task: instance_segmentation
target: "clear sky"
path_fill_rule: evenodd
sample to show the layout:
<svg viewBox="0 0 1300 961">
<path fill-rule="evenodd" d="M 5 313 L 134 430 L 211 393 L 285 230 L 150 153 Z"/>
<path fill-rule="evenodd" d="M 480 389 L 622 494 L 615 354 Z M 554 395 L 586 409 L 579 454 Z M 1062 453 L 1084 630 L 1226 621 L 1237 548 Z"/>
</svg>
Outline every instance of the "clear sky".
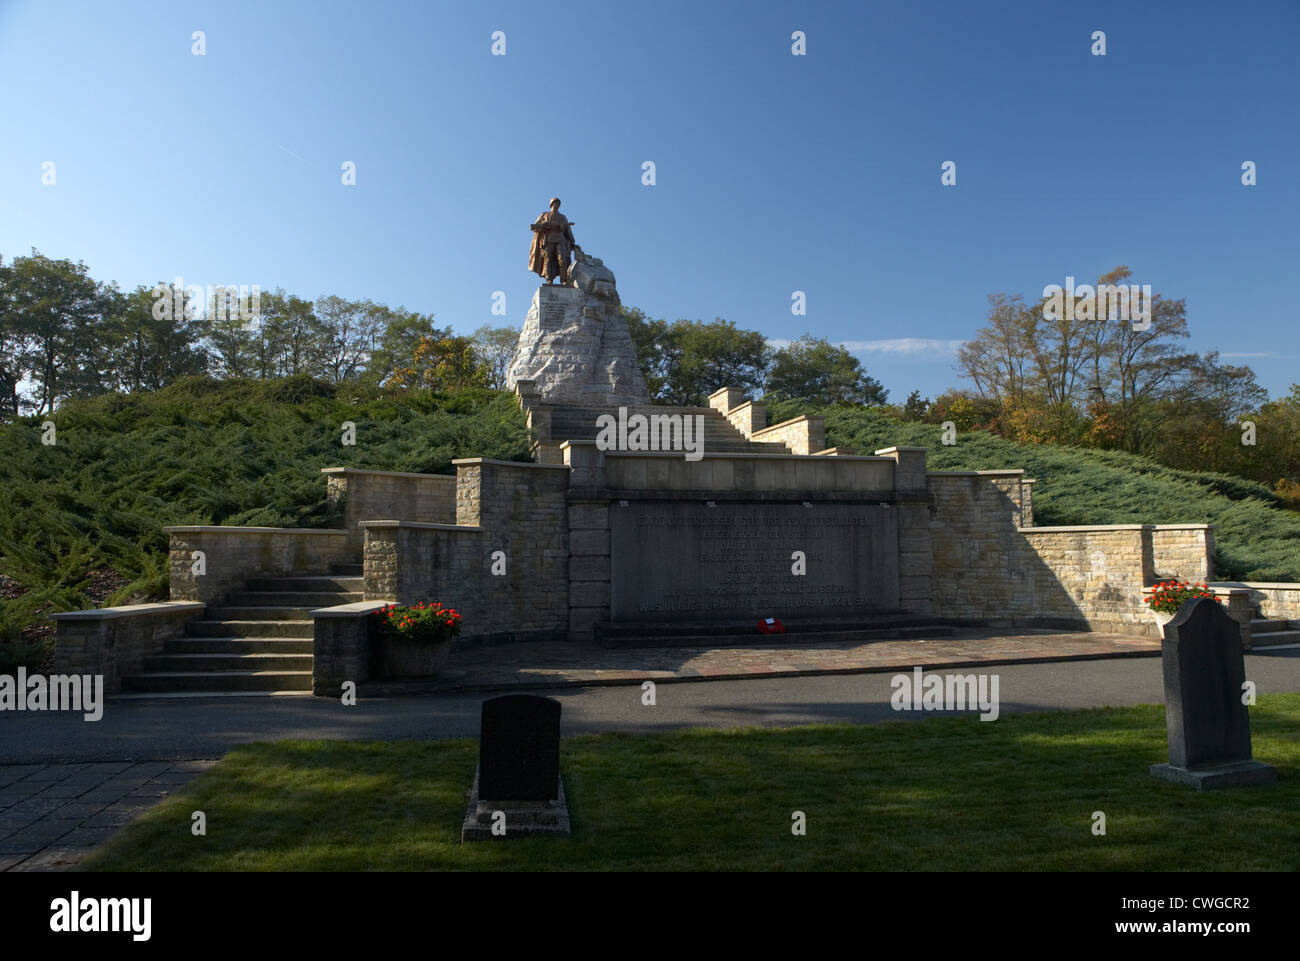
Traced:
<svg viewBox="0 0 1300 961">
<path fill-rule="evenodd" d="M 186 283 L 278 286 L 307 298 L 330 293 L 428 312 L 463 333 L 485 324 L 520 326 L 539 278 L 527 271 L 528 225 L 557 194 L 583 248 L 613 268 L 623 302 L 669 320 L 725 318 L 779 340 L 810 332 L 849 345 L 898 402 L 914 387 L 931 396 L 960 382 L 952 351 L 984 322 L 990 292 L 1038 294 L 1046 284 L 1089 281 L 1121 263 L 1160 293 L 1186 299 L 1193 346 L 1253 367 L 1273 396 L 1300 380 L 1295 285 L 1300 254 L 1300 2 L 1141 2 L 719 2 L 397 3 L 0 0 L 0 253 L 84 260 L 94 277 L 128 288 L 183 276 Z M 941 163 L 956 163 L 957 186 L 941 186 Z M 806 292 L 807 316 L 791 314 L 792 291 Z M 1242 186 L 1242 162 L 1256 163 L 1257 186 Z M 1093 31 L 1106 32 L 1106 56 L 1091 55 Z M 506 292 L 506 317 L 490 313 L 496 290 Z M 343 162 L 356 163 L 356 186 L 341 184 Z M 792 55 L 793 32 L 806 34 L 806 56 Z M 492 55 L 493 31 L 505 32 L 505 56 Z M 193 32 L 205 32 L 206 54 L 193 55 Z M 655 163 L 655 186 L 642 184 L 644 161 Z M 55 185 L 42 185 L 44 162 L 55 162 Z"/>
</svg>

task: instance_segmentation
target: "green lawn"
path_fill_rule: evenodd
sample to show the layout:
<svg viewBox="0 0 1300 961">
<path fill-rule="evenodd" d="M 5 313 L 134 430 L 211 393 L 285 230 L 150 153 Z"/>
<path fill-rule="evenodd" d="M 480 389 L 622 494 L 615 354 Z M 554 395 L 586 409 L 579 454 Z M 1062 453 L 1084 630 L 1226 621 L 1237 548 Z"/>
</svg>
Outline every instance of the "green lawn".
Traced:
<svg viewBox="0 0 1300 961">
<path fill-rule="evenodd" d="M 374 743 L 289 741 L 240 747 L 178 794 L 146 814 L 97 853 L 87 867 L 102 870 L 972 870 L 1300 870 L 1300 694 L 1262 696 L 1251 714 L 1255 756 L 1277 766 L 1281 783 L 1273 787 L 1202 793 L 1150 778 L 1147 766 L 1167 759 L 1163 711 L 1159 705 L 1069 713 L 1005 714 L 992 724 L 967 717 L 940 717 L 919 722 L 569 737 L 563 741 L 562 769 L 575 833 L 567 840 L 526 839 L 461 845 L 458 839 L 476 759 L 476 741 Z M 207 837 L 192 837 L 190 815 L 197 809 L 207 813 Z M 791 835 L 791 813 L 806 812 L 807 836 Z M 1107 836 L 1093 836 L 1091 814 L 1105 811 Z"/>
</svg>

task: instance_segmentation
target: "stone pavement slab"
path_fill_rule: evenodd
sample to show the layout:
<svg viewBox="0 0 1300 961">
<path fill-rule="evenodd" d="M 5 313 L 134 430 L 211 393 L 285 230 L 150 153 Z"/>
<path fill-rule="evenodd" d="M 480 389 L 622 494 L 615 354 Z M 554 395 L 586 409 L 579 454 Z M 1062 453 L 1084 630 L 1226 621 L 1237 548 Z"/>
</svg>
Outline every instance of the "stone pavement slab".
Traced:
<svg viewBox="0 0 1300 961">
<path fill-rule="evenodd" d="M 951 636 L 833 643 L 799 643 L 779 638 L 750 647 L 610 649 L 582 643 L 556 642 L 493 646 L 454 653 L 439 677 L 421 681 L 369 682 L 358 686 L 363 696 L 566 687 L 655 682 L 724 680 L 895 671 L 919 666 L 929 668 L 1128 657 L 1160 656 L 1160 640 L 1155 637 L 1025 629 L 1009 635 L 964 629 Z"/>
<path fill-rule="evenodd" d="M 0 798 L 0 871 L 50 871 L 74 869 L 98 846 L 149 808 L 177 790 L 215 763 L 213 759 L 170 762 L 109 762 L 85 764 L 0 765 L 0 782 L 15 800 L 7 806 Z"/>
</svg>

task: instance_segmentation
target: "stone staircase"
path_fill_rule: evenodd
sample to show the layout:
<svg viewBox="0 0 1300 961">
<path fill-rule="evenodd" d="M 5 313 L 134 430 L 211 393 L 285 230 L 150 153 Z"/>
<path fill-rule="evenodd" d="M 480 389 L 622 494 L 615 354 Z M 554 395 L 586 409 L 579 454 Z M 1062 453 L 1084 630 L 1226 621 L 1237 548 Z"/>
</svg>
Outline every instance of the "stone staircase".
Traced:
<svg viewBox="0 0 1300 961">
<path fill-rule="evenodd" d="M 313 662 L 313 609 L 363 600 L 361 564 L 334 565 L 330 574 L 299 574 L 251 578 L 244 591 L 232 592 L 221 606 L 209 606 L 203 619 L 187 622 L 186 636 L 166 642 L 163 653 L 145 658 L 145 673 L 123 678 L 123 697 L 190 697 L 310 693 Z"/>
<path fill-rule="evenodd" d="M 825 619 L 785 624 L 785 634 L 765 635 L 757 633 L 757 618 L 743 622 L 732 620 L 666 624 L 662 621 L 622 622 L 596 625 L 596 643 L 605 648 L 722 647 L 731 646 L 755 647 L 766 646 L 796 647 L 801 645 L 842 643 L 853 644 L 877 640 L 948 637 L 954 635 L 955 628 L 922 616 L 897 613 L 849 619 Z"/>
<path fill-rule="evenodd" d="M 1251 621 L 1251 649 L 1274 646 L 1300 643 L 1300 630 L 1293 627 L 1297 622 L 1280 619 L 1263 618 L 1257 608 Z"/>
<path fill-rule="evenodd" d="M 784 443 L 767 443 L 750 441 L 717 410 L 711 407 L 675 407 L 655 405 L 627 405 L 627 415 L 642 414 L 648 418 L 652 415 L 702 416 L 704 430 L 703 453 L 755 453 L 788 454 L 789 450 Z M 571 405 L 557 405 L 550 408 L 550 444 L 556 447 L 565 440 L 594 440 L 598 433 L 597 421 L 603 415 L 619 416 L 617 407 L 591 407 Z"/>
</svg>

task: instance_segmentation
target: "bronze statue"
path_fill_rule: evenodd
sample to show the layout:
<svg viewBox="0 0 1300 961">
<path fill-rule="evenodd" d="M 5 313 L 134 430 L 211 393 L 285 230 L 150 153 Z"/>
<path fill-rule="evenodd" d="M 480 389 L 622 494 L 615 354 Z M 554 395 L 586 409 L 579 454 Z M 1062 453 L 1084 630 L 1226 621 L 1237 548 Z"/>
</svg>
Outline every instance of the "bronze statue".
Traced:
<svg viewBox="0 0 1300 961">
<path fill-rule="evenodd" d="M 549 210 L 541 214 L 531 226 L 533 233 L 529 262 L 529 269 L 542 276 L 549 285 L 558 276 L 564 286 L 570 284 L 569 269 L 573 252 L 577 247 L 571 228 L 574 224 L 559 212 L 561 201 L 557 198 L 551 198 Z"/>
</svg>

